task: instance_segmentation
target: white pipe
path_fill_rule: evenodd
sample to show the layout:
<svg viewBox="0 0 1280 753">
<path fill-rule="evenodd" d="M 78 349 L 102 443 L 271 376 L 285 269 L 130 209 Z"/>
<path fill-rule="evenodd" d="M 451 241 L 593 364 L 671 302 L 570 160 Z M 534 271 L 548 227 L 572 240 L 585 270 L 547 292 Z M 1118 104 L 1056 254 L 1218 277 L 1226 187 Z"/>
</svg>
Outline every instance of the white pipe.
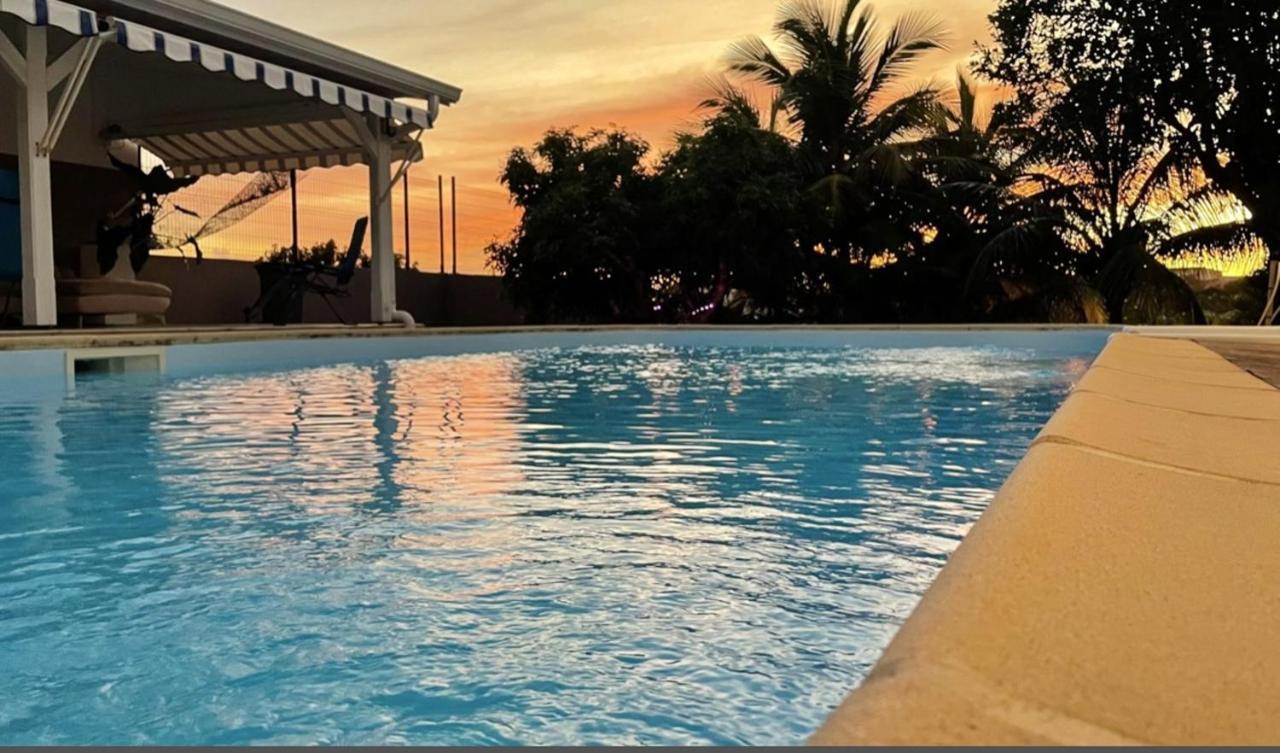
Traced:
<svg viewBox="0 0 1280 753">
<path fill-rule="evenodd" d="M 408 328 L 412 328 L 416 327 L 416 322 L 414 318 L 409 312 L 398 309 L 392 310 L 391 317 L 392 321 L 399 322 Z"/>
</svg>

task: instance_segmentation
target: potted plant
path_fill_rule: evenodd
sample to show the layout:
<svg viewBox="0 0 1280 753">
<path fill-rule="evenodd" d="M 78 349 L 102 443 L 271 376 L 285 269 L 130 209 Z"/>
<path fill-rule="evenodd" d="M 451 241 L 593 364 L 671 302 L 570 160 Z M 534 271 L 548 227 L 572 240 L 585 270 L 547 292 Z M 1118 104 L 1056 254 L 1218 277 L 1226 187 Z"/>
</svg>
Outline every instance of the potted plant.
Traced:
<svg viewBox="0 0 1280 753">
<path fill-rule="evenodd" d="M 163 247 L 153 234 L 157 216 L 165 206 L 165 200 L 168 195 L 194 184 L 199 177 L 174 177 L 161 165 L 146 173 L 139 167 L 121 161 L 113 155 L 108 156 L 114 166 L 130 177 L 135 187 L 135 195 L 125 206 L 98 225 L 96 236 L 99 271 L 102 276 L 133 280 L 148 261 L 151 251 Z M 172 210 L 196 217 L 195 213 L 175 205 Z"/>
</svg>

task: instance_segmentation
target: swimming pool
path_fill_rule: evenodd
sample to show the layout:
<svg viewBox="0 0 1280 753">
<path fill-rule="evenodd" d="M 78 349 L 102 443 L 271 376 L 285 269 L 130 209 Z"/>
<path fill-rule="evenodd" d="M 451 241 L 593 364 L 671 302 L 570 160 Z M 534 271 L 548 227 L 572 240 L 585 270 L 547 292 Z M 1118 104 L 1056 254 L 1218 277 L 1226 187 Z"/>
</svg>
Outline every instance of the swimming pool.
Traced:
<svg viewBox="0 0 1280 753">
<path fill-rule="evenodd" d="M 784 744 L 802 742 L 865 673 L 1073 382 L 1105 342 L 1106 332 L 885 333 L 776 331 L 761 333 L 597 333 L 172 347 L 166 374 L 84 378 L 70 391 L 37 379 L 0 392 L 0 444 L 6 456 L 0 522 L 0 743 Z"/>
</svg>

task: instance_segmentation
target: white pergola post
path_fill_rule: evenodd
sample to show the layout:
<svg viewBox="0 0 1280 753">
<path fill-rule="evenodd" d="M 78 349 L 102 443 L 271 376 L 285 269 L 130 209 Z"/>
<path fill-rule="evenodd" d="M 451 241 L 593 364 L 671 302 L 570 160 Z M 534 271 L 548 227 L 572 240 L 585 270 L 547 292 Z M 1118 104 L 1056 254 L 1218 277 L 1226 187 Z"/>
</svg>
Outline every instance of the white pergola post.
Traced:
<svg viewBox="0 0 1280 753">
<path fill-rule="evenodd" d="M 371 318 L 375 323 L 388 323 L 395 320 L 396 304 L 396 266 L 393 241 L 394 235 L 391 200 L 392 175 L 391 168 L 392 142 L 378 122 L 373 130 L 369 151 L 371 252 Z"/>
<path fill-rule="evenodd" d="M 24 49 L 20 51 L 9 37 L 0 31 L 0 67 L 8 71 L 21 89 L 17 101 L 16 125 L 23 277 L 22 282 L 23 322 L 25 326 L 55 326 L 57 322 L 51 171 L 51 155 L 106 35 L 80 40 L 53 62 L 49 61 L 47 27 L 25 26 Z M 50 115 L 49 96 L 52 90 L 65 83 L 52 119 Z"/>
<path fill-rule="evenodd" d="M 49 90 L 47 28 L 27 26 L 24 56 L 24 90 L 18 98 L 17 126 L 23 273 L 22 288 L 24 326 L 55 326 L 57 322 L 56 293 L 54 271 L 54 246 L 50 154 L 41 152 L 37 143 L 47 133 L 49 122 L 48 94 Z"/>
</svg>

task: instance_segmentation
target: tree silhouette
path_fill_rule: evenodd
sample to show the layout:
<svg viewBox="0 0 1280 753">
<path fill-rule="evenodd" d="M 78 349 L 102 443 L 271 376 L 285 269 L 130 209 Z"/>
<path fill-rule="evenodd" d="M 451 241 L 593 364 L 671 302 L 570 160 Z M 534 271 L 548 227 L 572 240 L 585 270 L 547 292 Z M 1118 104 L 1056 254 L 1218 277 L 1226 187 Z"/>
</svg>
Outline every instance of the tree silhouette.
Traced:
<svg viewBox="0 0 1280 753">
<path fill-rule="evenodd" d="M 992 18 L 996 45 L 985 51 L 983 71 L 994 78 L 1018 88 L 1020 113 L 1027 119 L 1046 111 L 1083 81 L 1104 81 L 1123 88 L 1138 106 L 1134 112 L 1168 130 L 1159 137 L 1175 140 L 1198 164 L 1206 180 L 1237 197 L 1250 211 L 1249 228 L 1269 246 L 1272 259 L 1280 258 L 1280 106 L 1280 10 L 1275 3 L 1255 0 L 1129 0 L 1101 3 L 1090 0 L 1003 0 Z"/>
<path fill-rule="evenodd" d="M 782 5 L 772 44 L 753 36 L 731 47 L 727 75 L 702 104 L 711 114 L 657 159 L 641 140 L 620 131 L 550 130 L 534 148 L 513 150 L 501 177 L 524 216 L 512 239 L 489 246 L 490 261 L 535 321 L 743 321 L 918 322 L 981 320 L 1159 323 L 1203 322 L 1196 295 L 1163 261 L 1189 254 L 1219 256 L 1264 240 L 1280 254 L 1279 10 L 1274 4 L 1233 0 L 1002 0 L 992 18 L 994 44 L 984 51 L 977 72 L 1002 85 L 1003 99 L 988 109 L 973 76 L 960 73 L 952 96 L 927 85 L 910 89 L 921 56 L 942 47 L 939 25 L 915 14 L 883 27 L 861 0 L 800 0 Z M 748 93 L 761 84 L 770 94 L 767 108 L 757 108 Z"/>
<path fill-rule="evenodd" d="M 784 4 L 773 30 L 780 52 L 758 37 L 749 37 L 732 46 L 729 56 L 729 70 L 773 89 L 778 106 L 796 135 L 799 161 L 813 193 L 828 213 L 828 228 L 817 241 L 837 260 L 864 264 L 904 243 L 917 242 L 905 220 L 910 210 L 901 191 L 918 178 L 912 164 L 912 137 L 928 128 L 936 108 L 936 91 L 927 85 L 901 95 L 897 92 L 914 73 L 913 65 L 924 53 L 943 48 L 941 25 L 926 15 L 908 14 L 884 30 L 869 6 L 858 0 L 826 3 L 815 0 L 799 0 Z"/>
<path fill-rule="evenodd" d="M 663 304 L 677 308 L 666 313 L 680 320 L 732 319 L 757 321 L 802 318 L 806 315 L 801 289 L 807 257 L 800 241 L 805 219 L 803 185 L 791 144 L 780 135 L 760 129 L 761 116 L 746 100 L 740 99 L 735 104 L 723 103 L 719 111 L 704 121 L 701 132 L 681 134 L 673 151 L 663 159 L 658 178 L 661 191 L 661 245 L 670 255 L 667 266 L 669 281 L 678 283 L 679 295 Z"/>
<path fill-rule="evenodd" d="M 506 277 L 510 293 L 534 321 L 645 321 L 651 318 L 649 287 L 653 261 L 651 241 L 654 182 L 642 163 L 649 150 L 648 143 L 622 131 L 593 131 L 582 136 L 570 130 L 552 130 L 531 151 L 519 147 L 511 153 L 500 179 L 524 214 L 513 238 L 488 247 L 489 263 Z"/>
</svg>

